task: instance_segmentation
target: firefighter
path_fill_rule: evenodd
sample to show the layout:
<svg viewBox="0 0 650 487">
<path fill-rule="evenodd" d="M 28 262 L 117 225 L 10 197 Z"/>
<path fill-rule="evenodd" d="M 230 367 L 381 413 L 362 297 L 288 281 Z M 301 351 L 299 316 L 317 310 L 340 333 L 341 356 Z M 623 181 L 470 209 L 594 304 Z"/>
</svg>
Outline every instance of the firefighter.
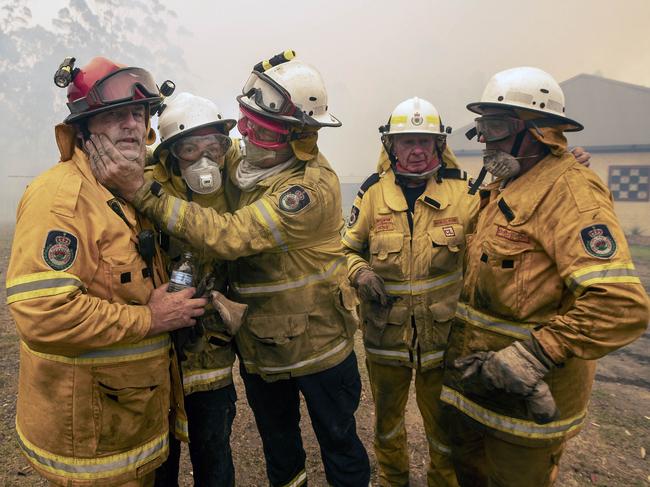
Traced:
<svg viewBox="0 0 650 487">
<path fill-rule="evenodd" d="M 333 485 L 368 486 L 370 474 L 368 456 L 356 433 L 354 413 L 359 404 L 361 383 L 353 348 L 353 336 L 358 324 L 355 293 L 348 282 L 340 232 L 343 224 L 339 180 L 317 147 L 318 129 L 342 124 L 328 112 L 327 93 L 319 72 L 309 64 L 294 59 L 292 50 L 256 65 L 238 99 L 241 112 L 238 128 L 243 137 L 245 156 L 226 161 L 225 193 L 232 213 L 223 213 L 168 195 L 158 183 L 144 182 L 141 170 L 118 155 L 110 143 L 99 148 L 94 174 L 175 236 L 184 238 L 190 245 L 220 259 L 236 260 L 229 264 L 230 296 L 249 305 L 249 314 L 236 338 L 247 397 L 253 410 L 263 443 L 269 481 L 274 486 L 306 484 L 305 457 L 300 431 L 299 393 L 304 397 L 319 444 L 328 482 Z"/>
<path fill-rule="evenodd" d="M 415 375 L 416 399 L 425 427 L 430 457 L 427 474 L 428 486 L 457 485 L 450 459 L 449 445 L 441 423 L 439 398 L 442 381 L 442 361 L 448 333 L 460 290 L 465 234 L 470 233 L 478 208 L 479 199 L 468 194 L 467 174 L 457 167 L 453 153 L 446 146 L 446 132 L 438 112 L 431 102 L 415 97 L 399 104 L 390 115 L 388 123 L 381 128 L 383 145 L 378 170 L 363 183 L 352 207 L 346 230 L 342 240 L 347 249 L 349 278 L 360 294 L 362 327 L 368 372 L 375 406 L 375 451 L 379 467 L 379 480 L 381 486 L 404 486 L 409 484 L 409 464 L 404 414 L 413 375 Z"/>
<path fill-rule="evenodd" d="M 479 102 L 468 104 L 468 109 L 478 114 L 476 132 L 485 145 L 484 168 L 498 178 L 481 192 L 481 207 L 475 233 L 469 235 L 463 287 L 449 339 L 441 397 L 450 434 L 452 457 L 460 485 L 541 486 L 552 485 L 557 475 L 559 460 L 567 440 L 578 433 L 584 422 L 597 359 L 641 336 L 648 324 L 648 299 L 633 266 L 625 237 L 614 212 L 610 193 L 598 176 L 578 163 L 568 151 L 564 132 L 582 130 L 582 125 L 566 116 L 563 90 L 549 74 L 536 68 L 523 67 L 499 72 L 491 78 Z"/>
<path fill-rule="evenodd" d="M 187 342 L 182 354 L 185 359 L 181 361 L 185 406 L 188 418 L 189 450 L 195 485 L 229 487 L 234 485 L 234 469 L 230 444 L 230 434 L 236 410 L 236 394 L 232 379 L 232 367 L 235 356 L 230 332 L 212 308 L 201 318 L 202 334 Z M 159 183 L 168 194 L 212 208 L 221 214 L 226 212 L 222 173 L 225 156 L 232 144 L 228 134 L 237 121 L 223 118 L 217 106 L 210 100 L 187 93 L 180 93 L 164 101 L 158 121 L 158 129 L 161 141 L 152 154 L 156 164 L 145 167 L 145 178 Z M 170 436 L 170 455 L 167 461 L 156 473 L 156 486 L 177 486 L 180 455 L 180 442 Z M 195 278 L 197 282 L 211 274 L 216 282 L 212 287 L 225 292 L 226 265 L 204 255 L 194 255 L 198 274 Z M 161 237 L 168 267 L 179 260 L 184 250 L 191 249 L 182 241 L 164 233 Z"/>
<path fill-rule="evenodd" d="M 129 205 L 98 183 L 91 171 L 88 148 L 101 139 L 110 140 L 117 153 L 135 165 L 143 168 L 145 144 L 151 137 L 149 116 L 162 97 L 150 73 L 141 68 L 124 66 L 98 56 L 82 69 L 70 70 L 72 80 L 68 87 L 69 116 L 55 128 L 61 162 L 36 178 L 27 188 L 18 208 L 17 221 L 7 279 L 7 301 L 20 335 L 20 368 L 16 424 L 20 447 L 38 473 L 55 485 L 112 485 L 144 486 L 153 484 L 154 471 L 168 455 L 169 406 L 179 413 L 172 419 L 182 431 L 184 414 L 177 398 L 182 396 L 177 368 L 170 361 L 170 330 L 193 325 L 206 304 L 206 299 L 191 299 L 193 288 L 173 294 L 166 293 L 166 286 L 160 286 L 165 276 L 159 254 L 152 248 L 138 252 L 139 233 L 150 225 Z"/>
</svg>

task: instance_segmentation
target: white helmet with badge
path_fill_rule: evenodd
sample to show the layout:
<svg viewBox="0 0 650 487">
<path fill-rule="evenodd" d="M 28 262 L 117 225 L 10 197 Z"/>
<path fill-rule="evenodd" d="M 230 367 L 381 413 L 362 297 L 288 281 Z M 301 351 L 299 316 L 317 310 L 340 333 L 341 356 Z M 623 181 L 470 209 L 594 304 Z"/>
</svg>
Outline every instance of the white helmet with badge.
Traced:
<svg viewBox="0 0 650 487">
<path fill-rule="evenodd" d="M 402 133 L 429 133 L 434 135 L 445 136 L 444 127 L 441 122 L 441 118 L 438 111 L 435 106 L 426 100 L 417 97 L 413 97 L 398 104 L 391 114 L 388 122 L 384 127 L 382 132 L 384 136 Z"/>
</svg>

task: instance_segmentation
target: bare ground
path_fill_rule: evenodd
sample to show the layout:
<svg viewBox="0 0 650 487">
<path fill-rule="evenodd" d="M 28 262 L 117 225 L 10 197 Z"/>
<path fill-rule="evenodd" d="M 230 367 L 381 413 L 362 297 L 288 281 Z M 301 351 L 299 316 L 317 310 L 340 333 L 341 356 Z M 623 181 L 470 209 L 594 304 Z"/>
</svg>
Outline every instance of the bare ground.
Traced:
<svg viewBox="0 0 650 487">
<path fill-rule="evenodd" d="M 558 486 L 601 486 L 622 487 L 650 485 L 650 464 L 646 452 L 650 447 L 650 332 L 631 345 L 612 354 L 600 361 L 586 428 L 570 442 L 562 461 Z M 14 424 L 16 389 L 18 369 L 18 341 L 13 323 L 4 304 L 0 309 L 0 486 L 37 486 L 46 485 L 28 465 L 19 452 L 15 437 Z M 235 463 L 237 484 L 244 487 L 268 485 L 264 469 L 264 461 L 260 441 L 251 412 L 247 405 L 241 379 L 236 374 L 235 383 L 239 397 L 237 414 L 231 439 Z M 411 465 L 411 486 L 426 486 L 427 444 L 413 394 L 407 407 L 407 424 Z M 360 365 L 363 382 L 361 404 L 357 413 L 358 432 L 370 454 L 373 482 L 376 482 L 376 463 L 372 450 L 372 437 L 374 425 L 374 414 L 365 367 Z M 307 467 L 311 486 L 326 486 L 318 447 L 303 404 L 302 430 L 307 456 Z M 4 278 L 9 254 L 11 227 L 0 227 L 0 272 L 2 276 L 2 288 L 0 298 L 5 302 Z M 650 282 L 650 259 L 641 258 L 635 262 L 648 290 Z M 184 450 L 180 486 L 192 486 L 191 468 Z M 358 358 L 363 362 L 363 350 L 358 340 L 356 348 Z"/>
</svg>

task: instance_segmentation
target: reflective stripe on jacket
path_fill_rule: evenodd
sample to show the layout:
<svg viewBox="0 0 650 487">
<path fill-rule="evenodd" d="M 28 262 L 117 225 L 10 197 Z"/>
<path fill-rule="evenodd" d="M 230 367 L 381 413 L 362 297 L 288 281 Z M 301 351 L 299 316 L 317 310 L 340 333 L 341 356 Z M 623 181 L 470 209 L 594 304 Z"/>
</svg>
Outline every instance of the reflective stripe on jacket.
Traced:
<svg viewBox="0 0 650 487">
<path fill-rule="evenodd" d="M 550 155 L 500 191 L 498 182 L 490 186 L 489 200 L 480 213 L 475 234 L 469 236 L 464 285 L 450 338 L 442 399 L 499 434 L 521 441 L 538 441 L 574 435 L 583 424 L 595 372 L 596 359 L 632 341 L 643 333 L 648 322 L 648 298 L 635 272 L 625 238 L 614 212 L 609 191 L 594 172 L 577 163 L 571 154 L 559 158 Z M 552 370 L 545 378 L 557 403 L 561 416 L 559 420 L 545 425 L 536 424 L 528 418 L 524 401 L 493 392 L 481 394 L 467 392 L 452 365 L 455 359 L 478 351 L 499 350 L 518 340 L 524 340 L 534 336 L 554 362 L 564 365 Z"/>
<path fill-rule="evenodd" d="M 424 191 L 415 204 L 412 235 L 409 225 L 407 203 L 401 188 L 396 182 L 394 172 L 390 168 L 376 176 L 376 184 L 364 184 L 356 197 L 349 222 L 342 240 L 347 252 L 349 274 L 351 279 L 359 269 L 369 266 L 384 279 L 386 289 L 389 294 L 401 298 L 393 306 L 379 343 L 365 343 L 368 359 L 388 364 L 403 365 L 425 369 L 441 366 L 451 322 L 460 290 L 462 275 L 462 262 L 465 245 L 465 233 L 470 231 L 478 210 L 479 198 L 468 194 L 467 181 L 446 179 L 438 182 L 433 177 L 428 180 Z M 362 302 L 361 313 L 365 339 L 368 324 L 364 320 L 364 306 Z"/>
<path fill-rule="evenodd" d="M 135 205 L 174 235 L 181 236 L 192 246 L 220 259 L 235 260 L 229 267 L 231 298 L 249 305 L 248 316 L 236 339 L 239 351 L 249 372 L 258 373 L 270 380 L 312 373 L 327 369 L 341 362 L 352 351 L 352 337 L 357 326 L 355 295 L 348 282 L 340 237 L 342 222 L 339 181 L 324 157 L 319 154 L 308 162 L 298 162 L 280 173 L 262 181 L 250 192 L 240 192 L 230 179 L 240 161 L 239 156 L 226 160 L 227 173 L 231 175 L 226 182 L 226 193 L 234 212 L 224 214 L 163 194 L 156 196 L 146 187 L 137 193 Z"/>
<path fill-rule="evenodd" d="M 136 249 L 136 236 L 144 224 L 129 205 L 119 201 L 93 178 L 86 155 L 76 148 L 71 156 L 36 178 L 27 189 L 20 203 L 7 279 L 7 300 L 21 339 L 20 362 L 16 423 L 20 446 L 30 462 L 39 473 L 56 483 L 75 485 L 96 485 L 125 482 L 146 475 L 165 460 L 168 447 L 168 421 L 172 383 L 170 377 L 170 340 L 167 334 L 145 339 L 151 319 L 147 303 L 153 287 L 151 272 L 159 285 L 165 275 L 159 257 L 154 260 L 154 269 L 148 269 Z M 69 126 L 57 127 L 58 143 L 71 144 L 74 136 Z"/>
</svg>

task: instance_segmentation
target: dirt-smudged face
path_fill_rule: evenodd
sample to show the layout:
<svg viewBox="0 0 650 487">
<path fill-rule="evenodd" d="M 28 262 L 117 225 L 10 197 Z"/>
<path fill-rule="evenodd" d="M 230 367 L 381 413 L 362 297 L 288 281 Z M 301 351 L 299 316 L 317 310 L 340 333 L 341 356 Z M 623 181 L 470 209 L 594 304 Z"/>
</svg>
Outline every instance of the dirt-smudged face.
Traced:
<svg viewBox="0 0 650 487">
<path fill-rule="evenodd" d="M 139 156 L 145 143 L 146 127 L 146 111 L 144 105 L 130 105 L 103 112 L 91 117 L 88 121 L 88 129 L 91 134 L 105 134 L 110 140 L 126 159 L 132 160 L 136 160 Z"/>
<path fill-rule="evenodd" d="M 434 150 L 435 146 L 435 137 L 430 134 L 399 134 L 394 136 L 393 152 L 402 167 L 409 172 L 416 173 L 420 173 L 431 168 L 433 162 L 437 160 L 437 155 Z"/>
</svg>

